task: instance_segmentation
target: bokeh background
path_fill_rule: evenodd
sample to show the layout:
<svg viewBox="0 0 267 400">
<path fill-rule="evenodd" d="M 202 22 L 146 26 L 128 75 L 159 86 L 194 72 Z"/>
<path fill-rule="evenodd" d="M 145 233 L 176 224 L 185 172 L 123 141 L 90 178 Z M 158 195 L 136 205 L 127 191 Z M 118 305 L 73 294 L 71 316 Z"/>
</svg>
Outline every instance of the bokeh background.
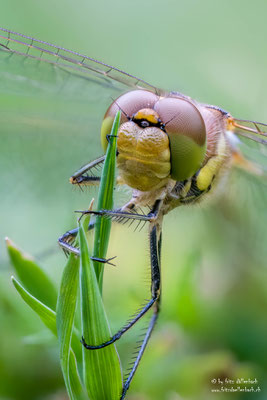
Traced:
<svg viewBox="0 0 267 400">
<path fill-rule="evenodd" d="M 239 400 L 267 398 L 267 284 L 266 263 L 267 189 L 265 181 L 233 170 L 218 198 L 204 206 L 178 208 L 165 218 L 163 230 L 162 271 L 162 312 L 155 331 L 129 392 L 128 400 Z M 0 228 L 1 234 L 0 311 L 0 400 L 66 399 L 59 365 L 57 344 L 34 314 L 21 300 L 10 283 L 12 271 L 5 250 L 4 237 L 8 236 L 20 247 L 35 256 L 58 287 L 65 259 L 55 243 L 62 233 L 76 225 L 74 210 L 87 208 L 91 198 L 97 196 L 97 190 L 75 191 L 68 183 L 69 176 L 83 164 L 101 154 L 99 131 L 103 114 L 112 97 L 116 97 L 116 91 L 108 82 L 100 84 L 97 79 L 82 78 L 51 67 L 0 52 Z M 3 0 L 1 4 L 0 25 L 7 28 L 83 53 L 122 69 L 165 89 L 181 91 L 203 102 L 219 105 L 237 117 L 267 122 L 267 102 L 266 1 L 171 0 L 123 1 L 59 0 L 42 2 L 31 0 Z M 118 329 L 142 301 L 145 289 L 149 288 L 149 255 L 147 227 L 141 230 L 113 225 L 109 255 L 117 255 L 117 268 L 106 267 L 104 298 L 112 330 Z M 258 392 L 213 393 L 212 389 L 221 388 L 212 379 L 257 379 Z M 127 368 L 132 348 L 140 335 L 139 326 L 118 344 L 123 364 Z M 254 159 L 264 160 L 267 151 L 253 145 L 249 151 Z M 131 191 L 120 189 L 116 195 L 117 206 L 129 198 Z"/>
</svg>

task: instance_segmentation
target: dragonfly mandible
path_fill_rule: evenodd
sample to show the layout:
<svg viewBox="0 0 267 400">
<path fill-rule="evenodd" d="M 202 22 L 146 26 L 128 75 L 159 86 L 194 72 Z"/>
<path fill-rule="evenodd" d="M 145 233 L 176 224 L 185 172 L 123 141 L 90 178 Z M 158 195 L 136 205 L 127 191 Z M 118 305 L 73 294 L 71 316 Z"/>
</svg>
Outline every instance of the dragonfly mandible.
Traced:
<svg viewBox="0 0 267 400">
<path fill-rule="evenodd" d="M 83 340 L 83 344 L 87 349 L 96 350 L 115 342 L 152 308 L 153 312 L 148 329 L 135 362 L 123 388 L 121 399 L 124 398 L 144 352 L 159 314 L 161 293 L 161 279 L 160 266 L 161 262 L 162 220 L 167 213 L 178 207 L 199 203 L 210 197 L 212 193 L 223 189 L 223 183 L 228 172 L 234 166 L 242 168 L 252 174 L 264 175 L 264 169 L 248 160 L 241 153 L 238 145 L 239 137 L 267 145 L 267 125 L 253 121 L 237 119 L 220 107 L 201 103 L 179 92 L 167 92 L 131 75 L 91 58 L 42 41 L 1 28 L 0 33 L 0 50 L 6 53 L 37 60 L 43 63 L 47 63 L 86 79 L 92 76 L 101 80 L 104 86 L 114 81 L 121 85 L 124 93 L 115 99 L 107 110 L 102 123 L 101 138 L 103 150 L 107 147 L 107 139 L 116 111 L 121 110 L 122 118 L 118 134 L 117 163 L 120 175 L 119 181 L 132 189 L 132 198 L 123 207 L 113 210 L 88 211 L 84 212 L 120 220 L 124 219 L 146 221 L 149 225 L 151 276 L 151 298 L 135 316 L 106 342 L 93 347 Z M 105 156 L 100 156 L 77 171 L 70 179 L 73 185 L 94 185 L 98 179 L 89 172 L 102 163 Z M 63 248 L 69 251 L 78 252 L 72 245 L 72 241 L 78 232 L 74 229 L 60 237 L 59 242 Z M 148 206 L 150 210 L 146 215 L 137 212 L 139 206 Z"/>
</svg>

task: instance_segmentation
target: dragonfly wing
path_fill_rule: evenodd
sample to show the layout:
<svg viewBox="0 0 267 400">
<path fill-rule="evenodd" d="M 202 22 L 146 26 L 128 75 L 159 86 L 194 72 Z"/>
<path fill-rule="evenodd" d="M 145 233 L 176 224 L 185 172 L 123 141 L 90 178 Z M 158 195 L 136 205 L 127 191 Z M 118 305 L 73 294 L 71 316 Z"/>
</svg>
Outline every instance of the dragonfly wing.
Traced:
<svg viewBox="0 0 267 400">
<path fill-rule="evenodd" d="M 108 78 L 87 73 L 83 75 L 79 70 L 74 70 L 9 51 L 2 46 L 0 53 L 0 85 L 1 89 L 0 104 L 0 167 L 1 197 L 0 220 L 0 237 L 8 236 L 33 254 L 37 254 L 45 248 L 57 243 L 57 238 L 65 231 L 76 226 L 76 217 L 73 212 L 76 209 L 87 208 L 90 200 L 89 193 L 80 194 L 68 183 L 69 177 L 84 164 L 103 154 L 100 144 L 100 129 L 103 116 L 107 108 L 114 98 L 125 92 L 126 86 L 117 84 Z"/>
<path fill-rule="evenodd" d="M 267 145 L 267 124 L 249 120 L 244 120 L 231 118 L 230 122 L 234 128 L 236 134 L 242 136 L 251 140 L 262 144 Z"/>
<path fill-rule="evenodd" d="M 109 65 L 96 60 L 90 57 L 48 43 L 40 40 L 38 40 L 0 27 L 0 45 L 3 50 L 23 55 L 30 58 L 34 58 L 72 70 L 76 71 L 76 74 L 83 76 L 95 74 L 105 80 L 115 81 L 130 88 L 141 89 L 146 89 L 159 94 L 162 92 L 161 90 L 143 80 Z"/>
<path fill-rule="evenodd" d="M 231 131 L 232 131 L 241 139 L 238 146 L 242 153 L 236 153 L 235 161 L 237 165 L 246 170 L 257 175 L 267 176 L 267 124 L 261 123 L 255 121 L 236 119 L 229 117 L 228 123 Z"/>
</svg>

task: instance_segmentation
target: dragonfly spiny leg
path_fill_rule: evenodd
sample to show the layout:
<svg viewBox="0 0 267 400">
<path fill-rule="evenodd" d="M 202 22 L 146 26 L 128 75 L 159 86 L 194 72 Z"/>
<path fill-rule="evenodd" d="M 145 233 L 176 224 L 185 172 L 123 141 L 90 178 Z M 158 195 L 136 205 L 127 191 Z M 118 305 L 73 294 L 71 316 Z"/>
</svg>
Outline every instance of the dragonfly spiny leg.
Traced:
<svg viewBox="0 0 267 400">
<path fill-rule="evenodd" d="M 126 211 L 122 208 L 115 210 L 98 210 L 100 211 L 87 210 L 83 211 L 79 210 L 75 211 L 78 213 L 82 213 L 82 215 L 90 214 L 98 216 L 110 218 L 118 222 L 120 222 L 124 220 L 125 219 L 130 220 L 130 219 L 148 222 L 152 222 L 156 220 L 159 212 L 159 210 L 162 204 L 162 200 L 156 200 L 151 210 L 148 214 L 134 212 L 135 205 L 131 204 L 130 211 Z M 126 210 L 129 209 L 128 206 Z"/>
<path fill-rule="evenodd" d="M 114 264 L 110 262 L 118 256 L 114 256 L 107 259 L 103 258 L 96 257 L 92 256 L 91 258 L 90 256 L 91 260 L 106 264 L 108 264 L 112 266 L 117 266 Z"/>
<path fill-rule="evenodd" d="M 135 317 L 126 324 L 114 335 L 107 341 L 98 345 L 90 345 L 86 343 L 84 338 L 82 336 L 81 342 L 86 349 L 91 350 L 97 350 L 106 347 L 111 344 L 120 339 L 121 336 L 126 332 L 142 317 L 147 313 L 147 311 L 151 309 L 151 308 L 157 300 L 157 297 L 154 297 L 145 305 L 139 313 L 135 315 Z"/>
<path fill-rule="evenodd" d="M 153 315 L 152 316 L 145 336 L 143 340 L 140 348 L 138 352 L 138 354 L 134 363 L 127 378 L 124 382 L 122 393 L 120 399 L 121 400 L 123 400 L 125 397 L 128 389 L 140 362 L 143 355 L 148 342 L 156 323 L 158 316 L 158 311 L 154 311 Z"/>
<path fill-rule="evenodd" d="M 75 228 L 69 231 L 68 231 L 64 234 L 58 239 L 58 242 L 60 246 L 63 250 L 66 255 L 68 255 L 72 253 L 78 256 L 80 255 L 80 250 L 74 246 L 74 243 L 78 233 L 78 228 Z M 115 266 L 115 264 L 111 263 L 112 260 L 116 258 L 116 256 L 107 259 L 91 256 L 91 260 Z M 88 226 L 88 231 L 94 229 L 95 223 L 90 221 L 89 225 Z"/>
<path fill-rule="evenodd" d="M 91 177 L 88 173 L 88 172 L 99 168 L 102 163 L 104 162 L 106 156 L 102 156 L 88 163 L 82 167 L 76 172 L 71 176 L 70 181 L 72 184 L 77 185 L 89 185 L 96 184 L 100 182 L 100 177 L 92 175 Z"/>
<path fill-rule="evenodd" d="M 161 284 L 160 273 L 160 267 L 161 225 L 158 223 L 152 222 L 150 226 L 150 251 L 151 273 L 151 298 L 132 319 L 111 338 L 104 343 L 94 346 L 88 345 L 82 337 L 81 342 L 86 349 L 91 350 L 95 350 L 103 348 L 115 342 L 137 322 L 143 316 L 154 306 L 154 310 L 149 325 L 144 338 L 141 342 L 141 345 L 129 374 L 124 383 L 120 400 L 123 400 L 129 387 L 143 355 L 156 322 L 160 308 L 160 288 Z"/>
</svg>

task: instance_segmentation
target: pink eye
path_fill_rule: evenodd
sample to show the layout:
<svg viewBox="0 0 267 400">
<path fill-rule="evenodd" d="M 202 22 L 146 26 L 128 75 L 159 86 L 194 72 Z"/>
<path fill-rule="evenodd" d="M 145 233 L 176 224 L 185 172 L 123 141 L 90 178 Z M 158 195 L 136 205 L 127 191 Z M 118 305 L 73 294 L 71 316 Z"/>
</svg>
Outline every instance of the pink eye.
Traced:
<svg viewBox="0 0 267 400">
<path fill-rule="evenodd" d="M 196 106 L 188 100 L 177 97 L 160 97 L 146 90 L 136 90 L 128 93 L 121 96 L 110 106 L 105 115 L 101 131 L 102 146 L 105 149 L 107 145 L 106 136 L 109 132 L 111 128 L 113 120 L 118 109 L 122 109 L 122 117 L 121 124 L 131 120 L 137 123 L 141 128 L 145 129 L 152 125 L 164 130 L 168 136 L 171 156 L 170 161 L 170 174 L 172 179 L 179 181 L 184 180 L 193 175 L 200 168 L 206 153 L 206 129 L 204 121 Z"/>
</svg>

